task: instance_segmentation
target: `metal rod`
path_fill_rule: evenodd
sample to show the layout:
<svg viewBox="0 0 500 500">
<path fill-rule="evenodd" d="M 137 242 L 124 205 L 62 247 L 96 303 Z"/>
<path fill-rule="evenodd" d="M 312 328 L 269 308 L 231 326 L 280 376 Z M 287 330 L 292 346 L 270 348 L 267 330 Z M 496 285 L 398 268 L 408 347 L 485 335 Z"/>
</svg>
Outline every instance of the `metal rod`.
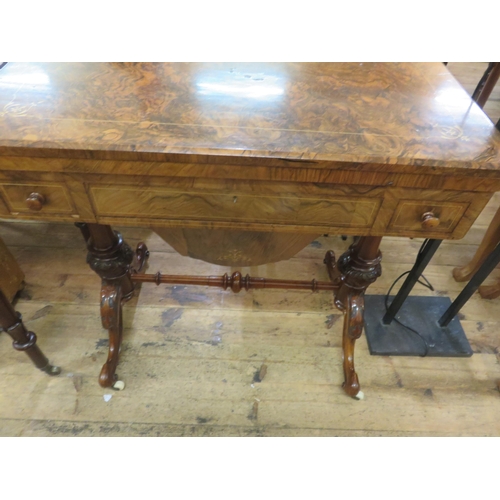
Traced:
<svg viewBox="0 0 500 500">
<path fill-rule="evenodd" d="M 477 290 L 482 283 L 500 262 L 500 243 L 489 255 L 479 269 L 474 275 L 458 296 L 449 307 L 438 321 L 439 325 L 443 327 L 447 326 L 469 299 Z"/>
<path fill-rule="evenodd" d="M 423 272 L 443 240 L 434 240 L 432 239 L 427 241 L 421 252 L 417 256 L 415 263 L 402 286 L 395 297 L 388 309 L 382 320 L 383 324 L 387 325 L 391 323 L 411 291 Z"/>
<path fill-rule="evenodd" d="M 286 280 L 251 277 L 247 274 L 244 278 L 240 272 L 235 272 L 230 276 L 226 274 L 222 276 L 197 276 L 175 275 L 162 275 L 159 272 L 155 274 L 133 274 L 131 277 L 133 282 L 146 282 L 160 284 L 194 285 L 203 286 L 221 287 L 225 289 L 229 288 L 236 293 L 243 289 L 247 290 L 252 289 L 286 289 L 320 291 L 332 291 L 336 290 L 340 287 L 330 282 L 322 282 L 314 280 L 310 281 L 306 281 Z"/>
<path fill-rule="evenodd" d="M 480 108 L 483 108 L 487 101 L 496 84 L 500 77 L 500 63 L 496 62 L 490 62 L 486 71 L 477 86 L 471 98 L 477 103 Z"/>
</svg>

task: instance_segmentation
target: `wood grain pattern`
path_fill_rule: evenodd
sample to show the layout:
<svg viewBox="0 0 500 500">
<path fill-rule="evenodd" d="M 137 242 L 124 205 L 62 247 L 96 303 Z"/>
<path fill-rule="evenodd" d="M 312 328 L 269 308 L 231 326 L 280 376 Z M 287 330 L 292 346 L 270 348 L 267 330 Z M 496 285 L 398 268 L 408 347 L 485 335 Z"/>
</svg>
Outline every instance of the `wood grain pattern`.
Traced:
<svg viewBox="0 0 500 500">
<path fill-rule="evenodd" d="M 118 186 L 103 187 L 91 186 L 90 193 L 98 216 L 114 216 L 152 218 L 158 218 L 170 220 L 206 220 L 215 222 L 219 220 L 280 224 L 309 225 L 333 225 L 357 228 L 361 231 L 372 226 L 380 204 L 380 200 L 336 198 L 304 198 L 290 197 L 285 195 L 272 197 L 257 194 L 251 195 L 240 194 L 236 191 L 229 193 L 212 192 L 200 193 L 182 191 L 133 188 L 125 188 Z"/>
<path fill-rule="evenodd" d="M 410 63 L 208 64 L 157 64 L 81 63 L 51 64 L 8 64 L 0 75 L 0 145 L 2 153 L 16 152 L 26 156 L 65 156 L 113 159 L 137 158 L 138 153 L 196 157 L 196 163 L 202 163 L 209 158 L 230 156 L 235 163 L 241 157 L 270 157 L 308 161 L 363 163 L 378 165 L 410 165 L 423 172 L 431 167 L 446 170 L 457 168 L 498 170 L 500 141 L 489 121 L 441 63 Z"/>
<path fill-rule="evenodd" d="M 142 224 L 157 227 L 258 231 L 318 234 L 322 233 L 362 235 L 403 235 L 415 237 L 425 234 L 434 237 L 461 238 L 487 202 L 495 185 L 483 180 L 479 192 L 473 192 L 474 185 L 464 192 L 465 183 L 459 181 L 454 189 L 400 189 L 392 186 L 392 180 L 381 186 L 357 183 L 349 184 L 303 182 L 300 178 L 288 182 L 154 176 L 71 174 L 8 171 L 0 172 L 0 183 L 3 187 L 4 204 L 0 204 L 0 210 L 5 216 L 28 220 L 78 220 L 91 223 L 98 221 L 104 224 Z M 453 226 L 443 224 L 435 228 L 422 229 L 419 221 L 422 214 L 434 208 L 446 206 L 454 213 Z M 25 199 L 34 189 L 45 197 L 46 202 L 40 211 L 29 210 Z M 404 203 L 416 204 L 417 209 L 409 215 L 411 221 L 403 224 L 397 217 Z M 452 211 L 460 205 L 464 210 Z M 21 177 L 25 182 L 16 181 Z"/>
<path fill-rule="evenodd" d="M 218 265 L 229 266 L 252 266 L 276 262 L 290 259 L 320 235 L 246 231 L 235 231 L 203 229 L 169 228 L 151 227 L 157 234 L 180 254 Z"/>
<path fill-rule="evenodd" d="M 466 203 L 435 202 L 409 201 L 400 201 L 390 225 L 391 228 L 414 231 L 422 230 L 423 234 L 427 231 L 441 231 L 449 233 L 453 231 L 468 207 Z M 423 224 L 423 219 L 426 214 L 432 214 L 437 223 L 433 224 Z"/>
<path fill-rule="evenodd" d="M 20 212 L 29 213 L 50 214 L 54 214 L 74 213 L 75 211 L 68 191 L 63 185 L 45 184 L 35 184 L 20 183 L 16 184 L 0 184 L 6 202 L 10 209 L 12 214 L 15 215 Z M 41 197 L 40 202 L 40 207 L 35 208 L 27 201 L 31 194 L 37 194 Z"/>
<path fill-rule="evenodd" d="M 472 95 L 477 87 L 478 83 L 487 69 L 489 62 L 466 63 L 454 62 L 448 64 L 448 68 L 453 75 L 465 89 L 469 95 Z M 483 110 L 493 123 L 497 123 L 500 116 L 500 86 L 496 86 L 493 90 L 491 95 L 484 107 Z"/>
</svg>

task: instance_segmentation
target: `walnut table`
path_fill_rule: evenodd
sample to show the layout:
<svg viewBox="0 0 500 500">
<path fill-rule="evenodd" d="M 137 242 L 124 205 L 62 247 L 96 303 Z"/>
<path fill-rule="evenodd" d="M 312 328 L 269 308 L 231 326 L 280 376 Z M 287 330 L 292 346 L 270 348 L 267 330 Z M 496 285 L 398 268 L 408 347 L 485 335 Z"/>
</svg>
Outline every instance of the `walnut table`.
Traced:
<svg viewBox="0 0 500 500">
<path fill-rule="evenodd" d="M 148 64 L 122 63 L 68 64 L 8 64 L 0 70 L 0 217 L 7 219 L 77 222 L 88 246 L 90 265 L 102 279 L 101 316 L 110 337 L 110 351 L 99 380 L 102 386 L 113 386 L 121 338 L 121 302 L 132 295 L 136 281 L 188 283 L 229 287 L 236 291 L 257 287 L 329 289 L 335 293 L 335 303 L 345 314 L 343 337 L 345 392 L 354 398 L 361 391 L 354 366 L 354 346 L 363 329 L 363 292 L 381 273 L 379 244 L 384 235 L 441 239 L 462 238 L 495 191 L 500 190 L 500 134 L 441 63 L 245 64 Z M 180 253 L 223 265 L 253 265 L 287 259 L 323 233 L 361 236 L 337 261 L 331 251 L 324 258 L 332 281 L 307 283 L 232 275 L 221 277 L 182 277 L 141 274 L 148 252 L 142 244 L 135 253 L 111 227 L 115 224 L 152 227 Z M 4 327 L 14 318 L 0 309 Z"/>
</svg>

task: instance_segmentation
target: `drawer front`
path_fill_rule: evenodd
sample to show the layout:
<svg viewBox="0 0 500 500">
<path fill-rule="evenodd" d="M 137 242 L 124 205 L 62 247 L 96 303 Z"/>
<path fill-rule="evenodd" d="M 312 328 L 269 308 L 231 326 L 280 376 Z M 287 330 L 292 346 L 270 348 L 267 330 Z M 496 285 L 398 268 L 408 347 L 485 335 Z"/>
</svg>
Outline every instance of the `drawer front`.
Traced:
<svg viewBox="0 0 500 500">
<path fill-rule="evenodd" d="M 126 187 L 110 187 L 90 186 L 90 192 L 97 216 L 137 217 L 176 220 L 184 220 L 271 223 L 277 224 L 329 226 L 371 228 L 381 203 L 381 199 L 375 198 L 330 197 L 264 196 L 237 193 L 195 192 L 185 192 L 153 188 L 141 189 Z"/>
<path fill-rule="evenodd" d="M 66 187 L 61 184 L 35 183 L 28 184 L 20 183 L 2 183 L 0 186 L 4 199 L 12 214 L 20 213 L 27 214 L 73 214 L 75 211 L 70 194 Z"/>
<path fill-rule="evenodd" d="M 401 200 L 397 206 L 392 219 L 389 225 L 390 230 L 405 232 L 420 232 L 424 235 L 429 232 L 436 233 L 452 233 L 462 218 L 470 203 L 449 202 L 445 201 L 439 202 L 417 200 Z M 427 213 L 427 217 L 432 218 L 434 223 L 432 227 L 428 226 L 422 221 Z"/>
</svg>

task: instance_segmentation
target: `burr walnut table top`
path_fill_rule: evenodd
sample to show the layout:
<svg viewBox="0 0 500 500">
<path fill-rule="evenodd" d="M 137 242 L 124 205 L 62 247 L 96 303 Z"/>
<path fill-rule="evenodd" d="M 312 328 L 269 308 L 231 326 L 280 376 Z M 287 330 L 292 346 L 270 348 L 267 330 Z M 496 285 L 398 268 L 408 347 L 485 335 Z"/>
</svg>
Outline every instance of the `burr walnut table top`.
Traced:
<svg viewBox="0 0 500 500">
<path fill-rule="evenodd" d="M 302 168 L 355 168 L 367 171 L 435 173 L 479 170 L 496 172 L 491 177 L 500 177 L 500 141 L 492 124 L 441 63 L 167 63 L 8 63 L 0 72 L 0 155 L 121 160 L 132 159 L 174 161 L 178 155 L 189 156 L 190 162 L 205 162 L 243 164 L 247 158 L 280 159 L 289 166 L 298 160 Z"/>
</svg>

